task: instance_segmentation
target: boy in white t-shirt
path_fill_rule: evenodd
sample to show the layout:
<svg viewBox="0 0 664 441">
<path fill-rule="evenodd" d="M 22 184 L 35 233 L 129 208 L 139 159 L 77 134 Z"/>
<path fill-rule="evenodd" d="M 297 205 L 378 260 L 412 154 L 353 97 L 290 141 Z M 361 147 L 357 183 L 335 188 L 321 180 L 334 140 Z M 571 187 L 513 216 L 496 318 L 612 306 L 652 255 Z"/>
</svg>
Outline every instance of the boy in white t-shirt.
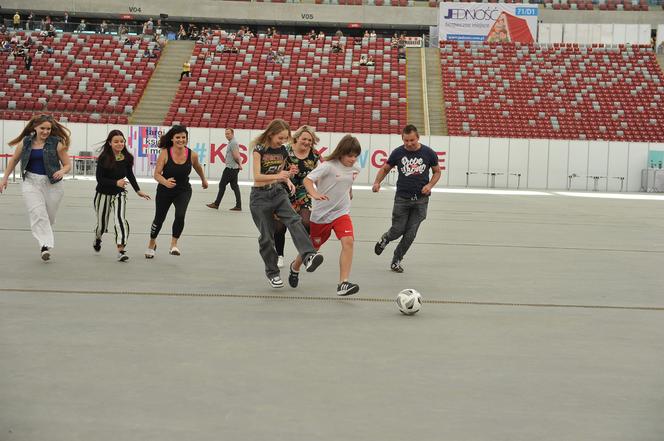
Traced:
<svg viewBox="0 0 664 441">
<path fill-rule="evenodd" d="M 310 236 L 314 247 L 317 251 L 329 238 L 333 229 L 342 246 L 340 258 L 340 276 L 336 295 L 345 296 L 357 293 L 360 286 L 348 281 L 352 263 L 354 238 L 353 225 L 350 216 L 350 211 L 352 195 L 352 185 L 361 170 L 354 165 L 361 151 L 361 147 L 358 139 L 350 135 L 346 135 L 340 141 L 333 152 L 304 179 L 304 185 L 313 200 L 310 221 Z M 292 288 L 297 287 L 299 280 L 299 270 L 302 262 L 299 256 L 290 265 L 289 283 Z"/>
</svg>

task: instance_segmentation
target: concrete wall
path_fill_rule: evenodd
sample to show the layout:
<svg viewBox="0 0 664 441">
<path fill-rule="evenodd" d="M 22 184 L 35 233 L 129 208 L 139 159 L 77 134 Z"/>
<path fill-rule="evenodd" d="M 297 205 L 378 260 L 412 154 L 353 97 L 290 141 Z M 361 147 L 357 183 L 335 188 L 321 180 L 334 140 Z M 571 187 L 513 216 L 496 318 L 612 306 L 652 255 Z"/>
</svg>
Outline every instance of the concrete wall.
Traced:
<svg viewBox="0 0 664 441">
<path fill-rule="evenodd" d="M 620 191 L 620 177 L 624 177 L 624 190 L 639 191 L 641 186 L 641 170 L 646 167 L 649 150 L 664 150 L 664 143 L 644 143 L 495 138 L 423 136 L 421 142 L 431 147 L 437 152 L 444 171 L 439 186 L 466 187 L 467 171 L 469 187 L 482 188 L 491 187 L 491 173 L 495 173 L 495 188 L 516 188 L 520 179 L 520 189 L 543 189 L 558 190 L 567 188 L 569 175 L 577 175 L 572 180 L 572 190 L 593 190 L 594 180 L 588 176 L 600 176 L 597 187 L 601 191 Z M 96 151 L 110 130 L 118 128 L 127 136 L 129 148 L 137 158 L 135 172 L 137 176 L 151 176 L 155 157 L 152 151 L 161 128 L 154 128 L 152 135 L 145 136 L 145 131 L 138 126 L 121 126 L 101 124 L 72 124 L 67 125 L 72 132 L 71 155 L 77 155 L 82 151 Z M 206 174 L 212 179 L 219 179 L 223 170 L 226 139 L 223 129 L 190 128 L 189 147 L 197 151 L 205 166 Z M 400 135 L 356 134 L 364 149 L 358 162 L 362 170 L 356 184 L 370 184 L 392 150 L 401 144 Z M 248 163 L 240 175 L 240 180 L 251 181 L 251 157 L 247 147 L 252 139 L 260 133 L 256 130 L 236 130 L 236 137 L 241 145 L 241 153 Z M 0 153 L 10 154 L 12 150 L 7 145 L 7 141 L 19 134 L 25 123 L 21 121 L 1 121 L 0 126 L 3 143 Z M 321 140 L 318 148 L 329 153 L 344 133 L 319 133 Z M 0 161 L 0 169 L 4 169 L 5 159 Z"/>
<path fill-rule="evenodd" d="M 345 26 L 350 23 L 379 27 L 407 28 L 436 26 L 438 22 L 438 9 L 426 6 L 416 7 L 393 7 L 318 5 L 311 3 L 294 3 L 278 4 L 236 1 L 202 0 L 197 1 L 194 9 L 190 3 L 177 0 L 103 0 L 49 0 L 47 4 L 42 0 L 7 0 L 2 3 L 3 10 L 66 11 L 71 13 L 96 14 L 131 14 L 137 17 L 158 16 L 161 12 L 175 18 L 190 19 L 210 19 L 249 24 L 255 23 L 291 25 L 312 25 Z M 557 11 L 540 7 L 540 20 L 545 23 L 611 23 L 646 24 L 654 25 L 664 23 L 664 11 L 633 12 L 597 11 Z"/>
</svg>

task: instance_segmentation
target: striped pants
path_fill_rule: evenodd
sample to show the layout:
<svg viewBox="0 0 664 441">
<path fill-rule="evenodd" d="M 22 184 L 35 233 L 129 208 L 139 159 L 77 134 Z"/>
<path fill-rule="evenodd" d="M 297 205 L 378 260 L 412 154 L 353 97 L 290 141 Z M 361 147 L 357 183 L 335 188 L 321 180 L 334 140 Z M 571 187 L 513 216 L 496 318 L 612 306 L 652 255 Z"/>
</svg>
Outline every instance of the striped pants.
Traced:
<svg viewBox="0 0 664 441">
<path fill-rule="evenodd" d="M 129 232 L 129 225 L 126 219 L 126 210 L 127 192 L 125 191 L 115 195 L 108 195 L 96 192 L 94 200 L 94 205 L 97 221 L 95 229 L 95 238 L 100 240 L 104 233 L 108 232 L 108 225 L 112 213 L 113 219 L 116 243 L 118 245 L 126 245 Z"/>
</svg>

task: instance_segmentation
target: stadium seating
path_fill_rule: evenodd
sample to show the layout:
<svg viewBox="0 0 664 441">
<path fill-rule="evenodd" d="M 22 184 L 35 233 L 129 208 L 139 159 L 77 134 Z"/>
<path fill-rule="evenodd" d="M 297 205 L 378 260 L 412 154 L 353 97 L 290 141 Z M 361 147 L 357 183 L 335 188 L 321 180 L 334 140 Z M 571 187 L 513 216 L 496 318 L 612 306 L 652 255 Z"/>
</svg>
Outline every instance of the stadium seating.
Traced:
<svg viewBox="0 0 664 441">
<path fill-rule="evenodd" d="M 148 45 L 147 41 L 137 40 L 133 47 L 124 46 L 117 36 L 80 34 L 59 34 L 53 38 L 42 38 L 35 32 L 30 34 L 34 42 L 32 52 L 42 43 L 55 50 L 53 54 L 34 54 L 32 70 L 26 71 L 23 58 L 15 58 L 5 51 L 0 57 L 5 67 L 0 74 L 0 81 L 9 86 L 8 90 L 0 92 L 0 117 L 4 119 L 28 119 L 35 112 L 49 112 L 65 121 L 74 122 L 127 123 L 128 116 L 137 104 L 155 67 L 156 59 L 141 58 Z M 22 42 L 26 39 L 26 33 L 18 33 Z"/>
<path fill-rule="evenodd" d="M 628 46 L 605 47 L 601 45 L 581 46 L 574 44 L 559 44 L 545 45 L 510 43 L 498 44 L 481 43 L 477 44 L 449 42 L 441 45 L 441 57 L 444 99 L 450 135 L 497 137 L 509 137 L 630 141 L 661 141 L 664 122 L 660 107 L 664 101 L 664 76 L 650 46 Z"/>
<path fill-rule="evenodd" d="M 350 40 L 344 37 L 332 37 L 311 41 L 299 35 L 269 37 L 262 36 L 234 41 L 221 40 L 224 44 L 237 48 L 237 53 L 214 53 L 219 36 L 207 45 L 197 45 L 192 58 L 192 78 L 183 80 L 167 116 L 166 124 L 177 122 L 190 126 L 207 127 L 264 128 L 273 118 L 284 118 L 294 127 L 303 124 L 310 124 L 322 131 L 335 132 L 398 133 L 406 121 L 406 97 L 405 60 L 398 59 L 398 50 L 391 47 L 390 39 L 379 38 Z M 373 56 L 375 66 L 358 66 L 361 55 Z M 345 46 L 345 53 L 333 53 L 332 47 L 334 40 Z M 281 53 L 277 62 L 273 61 L 274 52 Z"/>
</svg>

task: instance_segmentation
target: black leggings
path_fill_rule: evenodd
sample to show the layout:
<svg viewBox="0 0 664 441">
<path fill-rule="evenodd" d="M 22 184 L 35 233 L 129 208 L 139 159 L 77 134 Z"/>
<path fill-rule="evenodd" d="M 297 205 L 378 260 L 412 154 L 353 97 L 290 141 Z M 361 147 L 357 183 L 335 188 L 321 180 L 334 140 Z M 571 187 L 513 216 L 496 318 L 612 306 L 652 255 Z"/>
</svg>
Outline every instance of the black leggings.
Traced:
<svg viewBox="0 0 664 441">
<path fill-rule="evenodd" d="M 172 236 L 176 239 L 180 237 L 184 228 L 186 210 L 192 195 L 191 187 L 187 190 L 180 190 L 174 191 L 170 189 L 164 189 L 158 187 L 155 199 L 155 216 L 151 226 L 150 239 L 156 239 L 162 227 L 162 226 L 172 203 L 175 207 L 175 216 L 172 228 Z"/>
<path fill-rule="evenodd" d="M 286 227 L 280 220 L 275 220 L 275 230 L 274 237 L 275 247 L 278 256 L 284 256 L 285 239 Z M 299 212 L 300 217 L 302 218 L 302 222 L 307 232 L 311 231 L 310 230 L 310 210 L 306 208 L 302 208 Z"/>
</svg>

